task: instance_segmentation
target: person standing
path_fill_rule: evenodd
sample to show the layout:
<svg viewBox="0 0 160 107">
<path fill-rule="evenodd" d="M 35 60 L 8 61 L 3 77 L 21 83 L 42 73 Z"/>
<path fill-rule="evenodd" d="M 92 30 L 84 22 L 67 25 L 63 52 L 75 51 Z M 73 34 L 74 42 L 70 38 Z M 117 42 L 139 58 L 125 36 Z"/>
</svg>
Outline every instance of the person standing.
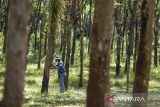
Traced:
<svg viewBox="0 0 160 107">
<path fill-rule="evenodd" d="M 55 60 L 57 63 L 55 66 L 58 70 L 58 76 L 60 88 L 60 93 L 64 93 L 65 92 L 64 79 L 66 75 L 66 71 L 62 60 L 58 57 L 56 57 Z"/>
</svg>

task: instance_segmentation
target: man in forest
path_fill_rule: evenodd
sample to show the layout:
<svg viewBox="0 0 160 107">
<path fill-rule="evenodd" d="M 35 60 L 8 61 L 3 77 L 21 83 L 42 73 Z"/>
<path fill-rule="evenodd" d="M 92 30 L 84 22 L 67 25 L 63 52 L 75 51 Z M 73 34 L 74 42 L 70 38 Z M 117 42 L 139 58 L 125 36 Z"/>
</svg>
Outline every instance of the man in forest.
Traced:
<svg viewBox="0 0 160 107">
<path fill-rule="evenodd" d="M 60 87 L 60 93 L 64 93 L 65 89 L 64 83 L 64 79 L 66 75 L 66 73 L 64 65 L 62 60 L 58 57 L 56 57 L 55 60 L 57 63 L 57 64 L 50 67 L 53 68 L 51 67 L 58 69 L 58 76 Z"/>
</svg>

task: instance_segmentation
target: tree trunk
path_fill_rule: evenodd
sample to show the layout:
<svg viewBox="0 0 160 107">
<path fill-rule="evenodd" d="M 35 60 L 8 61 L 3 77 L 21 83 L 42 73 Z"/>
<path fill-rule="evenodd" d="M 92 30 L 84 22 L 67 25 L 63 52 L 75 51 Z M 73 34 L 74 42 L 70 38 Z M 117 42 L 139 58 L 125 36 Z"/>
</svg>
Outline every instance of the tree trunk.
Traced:
<svg viewBox="0 0 160 107">
<path fill-rule="evenodd" d="M 122 23 L 123 27 L 122 30 L 123 28 L 122 35 L 122 40 L 123 40 L 121 44 L 122 46 L 122 50 L 121 48 L 122 51 L 121 52 L 122 58 L 124 55 L 124 48 L 125 40 L 124 42 L 125 37 L 127 34 L 127 28 L 128 30 L 127 26 L 128 28 L 127 23 L 128 15 L 128 11 L 127 4 L 128 6 L 127 1 L 129 0 L 125 0 L 123 6 L 124 4 L 124 11 L 123 9 L 124 13 L 123 24 Z"/>
<path fill-rule="evenodd" d="M 122 34 L 122 30 L 121 32 L 122 28 L 121 24 L 122 16 L 121 18 L 122 14 L 122 11 L 121 13 L 122 9 L 121 7 L 117 7 L 115 11 L 115 15 L 114 13 L 115 19 L 115 26 L 117 33 L 116 32 L 117 39 L 116 54 L 116 76 L 119 76 L 120 74 L 120 70 L 121 66 L 120 61 L 121 63 L 121 48 Z M 119 0 L 120 3 L 123 1 Z"/>
<path fill-rule="evenodd" d="M 120 57 L 121 53 L 120 55 L 121 49 L 121 40 L 120 35 L 116 34 L 118 35 L 117 40 L 117 47 L 116 52 L 117 56 L 116 61 L 116 76 L 119 76 L 120 74 L 120 67 L 121 69 L 120 61 Z"/>
<path fill-rule="evenodd" d="M 134 46 L 135 50 L 134 48 L 133 61 L 133 72 L 137 71 L 136 70 L 136 65 L 138 52 L 139 42 L 140 37 L 139 34 L 140 34 L 139 31 L 140 23 L 139 25 L 140 22 L 138 16 L 136 16 L 135 19 L 135 42 Z M 139 9 L 138 4 L 137 6 L 138 2 L 139 1 L 135 1 L 136 6 L 137 5 L 135 10 L 138 11 Z"/>
<path fill-rule="evenodd" d="M 91 45 L 91 41 L 92 27 L 92 0 L 90 0 L 90 4 L 89 17 L 89 37 L 88 50 L 89 55 L 90 54 L 91 48 L 90 49 Z"/>
<path fill-rule="evenodd" d="M 84 51 L 83 44 L 83 33 L 81 33 L 80 42 L 80 75 L 79 86 L 80 88 L 83 87 L 83 49 Z"/>
<path fill-rule="evenodd" d="M 160 64 L 160 48 L 159 50 L 159 66 Z"/>
<path fill-rule="evenodd" d="M 42 54 L 46 55 L 46 52 L 47 48 L 46 50 L 47 46 L 47 42 L 48 34 L 45 35 L 44 46 L 44 53 Z"/>
<path fill-rule="evenodd" d="M 64 62 L 65 61 L 66 51 L 66 37 L 63 38 L 65 38 L 63 45 L 62 52 L 62 61 Z M 66 34 L 64 35 L 66 36 Z"/>
<path fill-rule="evenodd" d="M 133 55 L 133 47 L 134 33 L 134 29 L 135 25 L 134 21 L 135 15 L 135 10 L 134 12 L 135 8 L 134 4 L 135 6 L 135 4 L 131 2 L 133 1 L 129 0 L 128 3 L 131 16 L 130 17 L 129 25 L 128 28 L 129 26 L 129 31 L 127 36 L 126 39 L 126 58 L 125 69 L 125 73 L 129 75 L 129 73 L 128 73 L 130 69 L 130 63 L 131 55 Z"/>
<path fill-rule="evenodd" d="M 71 59 L 71 63 L 73 66 L 74 62 L 74 59 L 76 47 L 76 39 L 77 35 L 76 37 L 77 32 L 76 34 L 77 30 L 77 21 L 76 8 L 77 0 L 72 0 L 72 4 L 71 8 L 72 6 L 71 11 L 71 15 L 72 19 L 70 20 L 72 20 L 73 34 L 73 41 L 72 46 Z"/>
<path fill-rule="evenodd" d="M 138 52 L 139 42 L 139 23 L 138 25 L 139 21 L 137 17 L 136 19 L 135 24 L 135 47 L 133 59 L 133 72 L 137 71 L 136 70 L 136 65 Z"/>
<path fill-rule="evenodd" d="M 113 33 L 111 41 L 111 51 L 113 51 L 114 45 L 115 33 L 115 25 L 113 28 Z"/>
<path fill-rule="evenodd" d="M 141 1 L 141 27 L 140 40 L 138 56 L 136 66 L 135 80 L 133 90 L 133 95 L 134 97 L 138 95 L 134 95 L 134 93 L 143 93 L 148 94 L 149 81 L 149 77 L 151 64 L 151 57 L 152 43 L 153 27 L 154 9 L 154 5 L 155 1 L 153 0 L 145 0 Z M 147 107 L 147 102 L 137 102 L 132 104 L 132 107 Z M 145 96 L 143 96 L 146 101 L 147 99 L 147 95 Z"/>
<path fill-rule="evenodd" d="M 69 79 L 68 81 L 69 75 L 69 70 L 70 60 L 71 46 L 70 40 L 71 38 L 71 26 L 68 22 L 67 24 L 67 30 L 66 34 L 68 35 L 66 35 L 67 47 L 66 60 L 65 67 L 66 71 L 66 75 L 67 74 L 65 78 L 65 87 L 67 91 L 68 88 L 68 83 Z"/>
<path fill-rule="evenodd" d="M 1 18 L 0 20 L 0 32 L 2 32 L 3 26 L 3 22 Z M 2 17 L 2 6 L 0 6 L 0 17 Z M 1 3 L 1 0 L 0 2 Z M 2 4 L 0 4 L 0 5 L 1 5 Z"/>
<path fill-rule="evenodd" d="M 73 33 L 74 31 L 73 35 L 73 39 L 72 48 L 71 59 L 71 63 L 73 66 L 74 62 L 74 59 L 76 46 L 76 26 L 73 27 Z"/>
<path fill-rule="evenodd" d="M 129 27 L 128 25 L 129 29 L 129 32 L 126 38 L 127 39 L 126 44 L 126 59 L 125 68 L 125 72 L 127 75 L 126 90 L 128 93 L 129 89 L 129 73 L 130 69 L 131 57 L 133 54 L 133 47 L 134 41 L 133 43 L 134 38 L 134 34 L 135 30 L 134 29 L 135 25 L 134 21 L 136 12 L 135 9 L 136 11 L 136 5 L 138 5 L 133 3 L 137 3 L 131 0 L 129 0 L 128 3 L 131 16 L 130 15 Z"/>
<path fill-rule="evenodd" d="M 58 17 L 59 11 L 59 2 L 62 2 L 58 0 L 50 0 L 50 20 L 49 24 L 50 22 L 49 28 L 50 28 L 49 32 L 50 30 L 48 37 L 49 35 L 48 40 L 48 46 L 46 58 L 44 69 L 44 71 L 42 83 L 41 93 L 47 92 L 48 93 L 49 78 L 49 74 L 50 66 L 53 60 L 54 49 L 55 43 L 55 39 L 54 35 L 56 34 L 57 24 L 58 24 L 57 22 L 59 21 L 56 21 L 60 18 Z"/>
<path fill-rule="evenodd" d="M 30 24 L 30 29 L 29 34 L 27 46 L 27 55 L 28 55 L 30 47 L 30 42 L 31 36 L 33 32 L 33 28 L 34 24 L 33 26 L 33 20 L 34 16 L 31 16 L 30 20 L 31 26 Z"/>
<path fill-rule="evenodd" d="M 67 31 L 66 33 L 67 28 L 66 23 L 67 25 L 67 20 L 66 22 L 67 16 L 67 12 L 65 10 L 65 15 L 64 28 L 64 34 L 63 38 L 62 51 L 62 61 L 64 62 L 65 61 L 66 49 L 66 35 Z"/>
<path fill-rule="evenodd" d="M 39 25 L 40 17 L 41 8 L 42 0 L 38 0 L 38 4 L 37 5 L 38 11 L 36 13 L 36 20 L 34 28 L 35 41 L 34 48 L 34 49 L 36 53 L 37 47 L 37 33 Z"/>
<path fill-rule="evenodd" d="M 61 19 L 61 41 L 60 48 L 60 52 L 62 52 L 63 48 L 63 43 L 64 33 L 62 29 L 63 29 L 64 25 L 64 21 L 65 20 Z"/>
<path fill-rule="evenodd" d="M 55 31 L 51 31 L 48 38 L 48 46 L 46 47 L 48 47 L 47 51 L 46 55 L 47 53 L 46 58 L 44 69 L 43 79 L 42 84 L 41 93 L 48 92 L 49 77 L 49 73 L 51 62 L 52 64 L 53 58 L 54 48 L 53 47 L 55 43 L 54 32 Z M 53 26 L 49 26 L 51 27 L 49 28 L 53 30 L 54 27 Z"/>
<path fill-rule="evenodd" d="M 2 17 L 2 1 L 0 0 L 0 17 Z M 2 19 L 0 19 L 0 32 L 2 32 Z"/>
<path fill-rule="evenodd" d="M 0 1 L 0 17 L 2 13 L 2 1 Z"/>
<path fill-rule="evenodd" d="M 9 7 L 10 12 L 8 30 L 7 49 L 7 55 L 6 59 L 7 63 L 5 75 L 4 93 L 3 104 L 2 102 L 2 107 L 22 107 L 23 105 L 23 100 L 24 82 L 24 74 L 26 67 L 26 54 L 27 48 L 28 32 L 26 28 L 27 28 L 29 15 L 31 4 L 30 0 L 11 0 L 10 3 L 10 9 Z M 18 11 L 21 10 L 23 11 Z"/>
<path fill-rule="evenodd" d="M 42 39 L 44 26 L 45 22 L 44 18 L 43 18 L 40 25 L 40 41 L 39 46 L 39 50 L 38 54 L 39 52 L 38 61 L 38 69 L 40 69 L 41 65 L 41 55 L 42 51 L 41 53 L 42 43 Z"/>
<path fill-rule="evenodd" d="M 73 11 L 72 7 L 74 4 L 73 5 L 74 0 L 67 0 L 66 8 L 67 12 L 66 10 L 67 14 L 66 12 L 66 18 L 65 16 L 66 20 L 66 44 L 67 48 L 66 59 L 65 66 L 66 72 L 65 83 L 65 87 L 66 91 L 68 88 L 69 74 L 69 69 L 70 61 L 71 47 L 71 29 L 72 31 L 71 27 L 73 19 L 72 16 L 73 18 L 72 13 L 72 9 Z"/>
<path fill-rule="evenodd" d="M 155 13 L 155 17 L 156 16 L 155 20 L 154 31 L 154 64 L 157 68 L 158 64 L 158 45 L 159 37 L 158 39 L 159 27 L 158 29 L 159 25 L 159 18 L 160 14 L 156 15 L 156 11 Z"/>
<path fill-rule="evenodd" d="M 3 31 L 4 37 L 3 48 L 3 52 L 5 55 L 6 51 L 6 45 L 7 37 L 8 33 L 7 35 L 8 29 L 8 21 L 9 13 L 10 1 L 8 0 L 7 5 L 7 11 L 6 9 L 7 12 L 5 18 L 5 22 L 4 33 Z"/>
<path fill-rule="evenodd" d="M 107 106 L 107 101 L 105 106 L 104 97 L 105 93 L 109 92 L 109 57 L 110 43 L 112 32 L 112 20 L 113 14 L 114 0 L 96 0 L 95 5 L 95 13 L 93 22 L 93 26 L 91 43 L 91 47 L 90 66 L 89 79 L 88 83 L 87 92 L 87 107 L 102 107 Z"/>
</svg>

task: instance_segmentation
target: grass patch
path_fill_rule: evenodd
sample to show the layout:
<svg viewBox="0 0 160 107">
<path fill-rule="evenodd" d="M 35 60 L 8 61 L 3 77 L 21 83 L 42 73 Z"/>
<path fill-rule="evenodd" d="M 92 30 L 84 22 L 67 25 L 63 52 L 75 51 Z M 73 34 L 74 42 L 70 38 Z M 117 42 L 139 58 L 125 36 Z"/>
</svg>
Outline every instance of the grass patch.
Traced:
<svg viewBox="0 0 160 107">
<path fill-rule="evenodd" d="M 57 75 L 57 71 L 53 69 L 53 70 L 50 71 L 49 92 L 48 94 L 41 94 L 41 88 L 43 73 L 43 65 L 42 63 L 42 68 L 38 70 L 36 64 L 29 64 L 25 73 L 25 92 L 24 107 L 44 107 L 48 106 L 48 107 L 52 106 L 57 107 L 66 106 L 70 106 L 85 107 L 86 97 L 86 91 L 88 78 L 89 70 L 87 63 L 84 67 L 84 76 L 83 81 L 84 85 L 81 89 L 78 87 L 79 81 L 79 75 L 80 69 L 78 64 L 70 66 L 69 82 L 69 86 L 68 90 L 64 94 L 60 94 L 59 91 L 59 85 Z M 110 72 L 110 91 L 113 93 L 126 93 L 126 76 L 123 71 L 124 67 L 124 65 L 122 65 L 121 70 L 121 75 L 118 77 L 115 76 L 115 65 L 111 63 Z M 149 88 L 149 92 L 155 93 L 159 92 L 160 86 L 160 79 L 159 72 L 160 74 L 159 68 L 155 68 L 153 67 L 150 74 L 150 80 L 149 84 L 150 84 Z M 0 68 L 0 78 L 0 99 L 2 99 L 3 91 L 4 72 L 4 68 Z M 132 82 L 134 81 L 134 74 L 131 70 L 130 72 L 129 79 L 130 80 L 129 87 L 129 92 L 132 92 L 133 86 Z"/>
</svg>

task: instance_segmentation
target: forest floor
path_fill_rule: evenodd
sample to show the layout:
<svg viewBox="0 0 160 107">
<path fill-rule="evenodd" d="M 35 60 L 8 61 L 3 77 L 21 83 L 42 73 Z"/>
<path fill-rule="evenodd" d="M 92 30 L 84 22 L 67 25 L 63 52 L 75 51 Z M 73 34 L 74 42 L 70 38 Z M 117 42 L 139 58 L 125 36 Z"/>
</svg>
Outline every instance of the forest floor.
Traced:
<svg viewBox="0 0 160 107">
<path fill-rule="evenodd" d="M 40 93 L 41 89 L 41 85 L 43 74 L 43 65 L 41 66 L 42 68 L 38 70 L 37 69 L 37 65 L 35 64 L 28 64 L 27 69 L 25 73 L 25 90 L 24 95 L 25 93 L 24 107 L 31 107 L 35 106 L 39 107 L 59 107 L 63 106 L 74 107 L 83 107 L 85 106 L 86 98 L 86 90 L 88 78 L 88 66 L 86 63 L 84 66 L 84 77 L 83 81 L 84 85 L 82 89 L 78 88 L 79 80 L 79 65 L 75 65 L 70 67 L 69 82 L 69 87 L 67 91 L 63 94 L 59 94 L 59 86 L 57 76 L 57 71 L 53 69 L 53 70 L 50 71 L 49 92 L 48 94 L 42 94 Z M 110 73 L 110 82 L 111 92 L 114 93 L 126 93 L 126 74 L 125 76 L 122 69 L 122 71 L 121 75 L 119 77 L 115 77 L 115 65 L 111 64 Z M 150 86 L 149 91 L 155 93 L 160 92 L 160 68 L 152 68 L 150 76 Z M 0 66 L 0 99 L 2 99 L 3 93 L 4 70 L 4 68 L 1 63 Z M 131 72 L 130 77 L 130 85 L 129 92 L 132 92 L 133 84 L 133 72 Z M 124 67 L 120 68 L 124 69 Z"/>
</svg>

